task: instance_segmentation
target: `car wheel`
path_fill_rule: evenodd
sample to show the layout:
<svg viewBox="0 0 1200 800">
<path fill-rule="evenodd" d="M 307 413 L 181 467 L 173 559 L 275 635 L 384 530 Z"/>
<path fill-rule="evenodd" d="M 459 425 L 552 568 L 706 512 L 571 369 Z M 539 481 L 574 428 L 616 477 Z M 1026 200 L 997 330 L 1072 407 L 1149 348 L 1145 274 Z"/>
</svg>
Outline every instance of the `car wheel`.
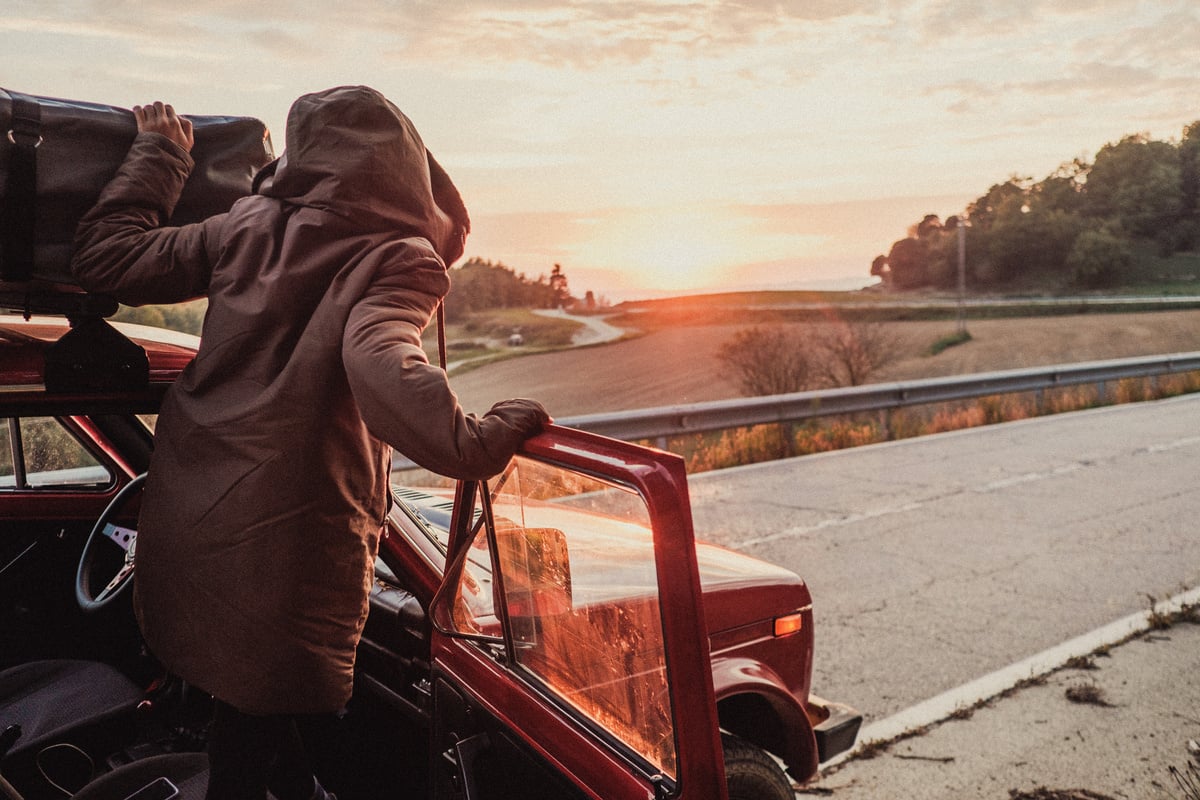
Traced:
<svg viewBox="0 0 1200 800">
<path fill-rule="evenodd" d="M 722 733 L 722 739 L 729 800 L 795 800 L 795 794 L 790 781 L 777 761 L 760 747 L 733 735 Z"/>
</svg>

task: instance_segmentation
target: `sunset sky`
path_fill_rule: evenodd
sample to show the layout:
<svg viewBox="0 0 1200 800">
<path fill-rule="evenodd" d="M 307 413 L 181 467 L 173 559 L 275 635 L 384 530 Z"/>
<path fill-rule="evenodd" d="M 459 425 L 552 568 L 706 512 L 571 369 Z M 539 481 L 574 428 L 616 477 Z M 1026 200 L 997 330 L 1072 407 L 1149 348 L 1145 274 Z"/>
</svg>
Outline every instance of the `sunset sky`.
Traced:
<svg viewBox="0 0 1200 800">
<path fill-rule="evenodd" d="M 2 0 L 0 87 L 124 106 L 164 99 L 184 113 L 254 115 L 267 121 L 280 152 L 287 108 L 298 94 L 346 83 L 372 84 L 405 111 L 462 190 L 474 222 L 466 254 L 499 261 L 533 278 L 561 262 L 576 295 L 587 289 L 614 300 L 654 293 L 866 283 L 870 261 L 926 212 L 947 216 L 1012 174 L 1042 178 L 1060 164 L 1135 131 L 1170 140 L 1200 116 L 1200 4 L 1194 0 L 797 0 L 789 2 L 462 0 L 297 2 L 226 0 Z"/>
</svg>

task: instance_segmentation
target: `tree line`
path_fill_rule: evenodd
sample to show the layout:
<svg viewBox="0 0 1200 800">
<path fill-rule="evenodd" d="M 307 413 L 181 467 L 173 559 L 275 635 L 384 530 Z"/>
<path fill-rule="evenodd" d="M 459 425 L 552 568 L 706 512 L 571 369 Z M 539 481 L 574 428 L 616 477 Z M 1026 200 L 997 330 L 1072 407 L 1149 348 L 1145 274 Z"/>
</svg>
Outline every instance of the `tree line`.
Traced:
<svg viewBox="0 0 1200 800">
<path fill-rule="evenodd" d="M 566 275 L 559 264 L 555 264 L 549 276 L 543 275 L 530 279 L 501 263 L 472 257 L 450 271 L 451 289 L 445 299 L 446 319 L 452 322 L 461 322 L 475 312 L 506 308 L 549 308 L 574 306 L 577 301 L 571 296 Z M 208 302 L 202 299 L 188 303 L 176 305 L 152 305 L 135 308 L 122 306 L 113 319 L 182 331 L 199 336 Z M 596 304 L 589 290 L 584 303 L 590 308 Z"/>
<path fill-rule="evenodd" d="M 451 289 L 445 300 L 446 318 L 452 322 L 461 321 L 474 312 L 503 308 L 551 308 L 568 306 L 573 303 L 566 276 L 559 264 L 555 264 L 549 276 L 540 275 L 535 279 L 530 279 L 501 263 L 472 257 L 450 271 Z"/>
<path fill-rule="evenodd" d="M 936 214 L 927 215 L 873 262 L 870 271 L 898 290 L 925 287 L 952 288 L 957 284 L 960 226 L 965 237 L 965 269 L 972 286 L 1005 286 L 1029 277 L 1081 288 L 1112 286 L 1134 262 L 1138 251 L 1147 250 L 1163 257 L 1200 249 L 1200 124 L 1199 120 L 1185 127 L 1180 141 L 1154 141 L 1146 134 L 1132 134 L 1100 148 L 1091 163 L 1079 158 L 1065 163 L 1041 181 L 1016 176 L 992 187 L 960 213 L 942 221 Z"/>
</svg>

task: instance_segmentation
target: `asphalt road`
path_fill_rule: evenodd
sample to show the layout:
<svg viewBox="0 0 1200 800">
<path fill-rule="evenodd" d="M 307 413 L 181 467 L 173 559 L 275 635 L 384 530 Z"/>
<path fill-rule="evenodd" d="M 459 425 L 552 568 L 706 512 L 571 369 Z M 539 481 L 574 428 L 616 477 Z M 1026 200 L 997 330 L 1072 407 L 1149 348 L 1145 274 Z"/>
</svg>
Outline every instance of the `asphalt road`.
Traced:
<svg viewBox="0 0 1200 800">
<path fill-rule="evenodd" d="M 593 315 L 578 315 L 570 314 L 561 309 L 548 309 L 544 310 L 533 310 L 534 314 L 546 317 L 566 319 L 580 323 L 583 327 L 572 337 L 572 346 L 578 346 L 592 345 L 616 341 L 625 336 L 625 331 L 606 322 L 604 317 Z"/>
<path fill-rule="evenodd" d="M 828 796 L 843 800 L 877 800 L 896 797 L 906 800 L 1011 800 L 1011 791 L 1028 800 L 1194 800 L 1200 793 L 1185 793 L 1171 772 L 1178 769 L 1200 788 L 1200 680 L 1200 624 L 1183 624 L 1133 640 L 1091 660 L 1089 669 L 1064 669 L 974 711 L 965 719 L 954 718 L 895 744 L 875 758 L 850 760 L 840 767 L 826 768 L 821 779 L 800 790 L 799 797 Z"/>
<path fill-rule="evenodd" d="M 1200 469 L 1200 395 L 1017 422 L 691 477 L 697 535 L 785 566 L 806 577 L 813 595 L 816 632 L 815 692 L 858 707 L 875 731 L 931 722 L 930 714 L 911 714 L 934 698 L 952 698 L 935 717 L 946 718 L 962 691 L 990 675 L 1012 683 L 1044 668 L 1038 656 L 1103 629 L 1146 610 L 1152 602 L 1200 587 L 1200 495 L 1194 490 Z M 994 795 L 969 776 L 948 793 L 852 793 L 853 773 L 880 762 L 848 763 L 826 780 L 840 797 L 1008 797 L 999 784 Z M 1098 776 L 1113 761 L 1100 750 L 1090 757 L 1064 744 L 1057 760 L 1094 758 L 1081 774 Z M 1200 653 L 1190 645 L 1181 649 L 1183 683 L 1192 684 L 1200 670 Z M 982 732 L 977 742 L 960 730 L 955 739 L 968 753 L 985 753 L 990 748 Z M 1200 702 L 1179 709 L 1200 739 Z M 921 761 L 891 760 L 896 775 Z M 1183 753 L 1182 731 L 1172 732 L 1172 752 Z M 1101 723 L 1117 739 L 1137 732 Z M 952 772 L 967 760 L 957 758 L 938 764 Z M 1152 768 L 1169 786 L 1165 763 Z M 1008 731 L 1008 736 L 1029 737 L 1030 731 Z M 1180 796 L 1133 793 L 1117 797 Z"/>
</svg>

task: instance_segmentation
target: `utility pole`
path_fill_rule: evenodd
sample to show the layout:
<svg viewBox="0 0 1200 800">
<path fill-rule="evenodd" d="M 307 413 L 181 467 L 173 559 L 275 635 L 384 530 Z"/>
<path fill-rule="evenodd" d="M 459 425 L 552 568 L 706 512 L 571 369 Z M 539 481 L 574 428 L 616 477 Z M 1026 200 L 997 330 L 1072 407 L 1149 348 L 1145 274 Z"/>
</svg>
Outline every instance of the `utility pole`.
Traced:
<svg viewBox="0 0 1200 800">
<path fill-rule="evenodd" d="M 960 336 L 966 333 L 965 314 L 965 292 L 966 288 L 965 271 L 966 239 L 966 219 L 959 217 L 957 225 L 958 267 L 958 295 L 956 321 L 957 332 Z"/>
</svg>

